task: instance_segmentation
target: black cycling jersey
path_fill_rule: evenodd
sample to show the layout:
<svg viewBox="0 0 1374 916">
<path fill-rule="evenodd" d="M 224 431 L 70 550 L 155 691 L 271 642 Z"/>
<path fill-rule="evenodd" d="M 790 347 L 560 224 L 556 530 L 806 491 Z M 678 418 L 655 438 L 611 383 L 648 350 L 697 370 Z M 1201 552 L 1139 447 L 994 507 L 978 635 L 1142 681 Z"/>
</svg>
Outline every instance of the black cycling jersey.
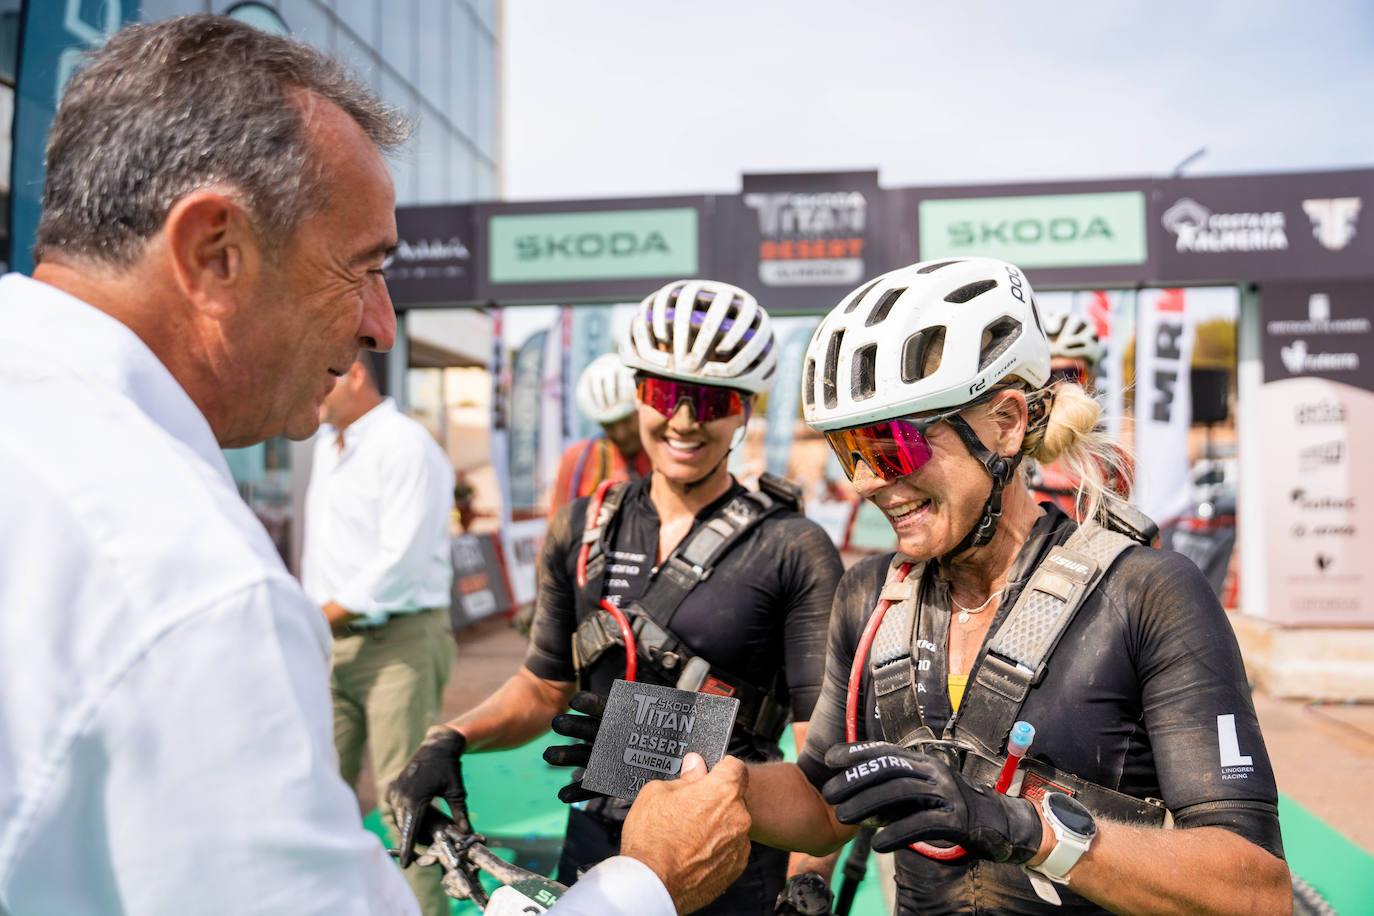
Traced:
<svg viewBox="0 0 1374 916">
<path fill-rule="evenodd" d="M 795 721 L 808 721 L 819 696 L 824 669 L 828 620 L 836 584 L 842 571 L 838 552 L 822 528 L 794 511 L 775 511 L 744 534 L 718 562 L 710 576 L 688 594 L 670 621 L 670 629 L 696 653 L 717 667 L 767 690 L 780 670 L 784 674 L 779 692 Z M 589 500 L 582 497 L 559 510 L 551 521 L 540 557 L 536 608 L 525 666 L 537 676 L 556 682 L 576 679 L 570 642 L 579 622 L 594 609 L 577 600 L 576 569 Z M 650 478 L 631 482 L 608 533 L 603 596 L 620 607 L 643 596 L 656 572 L 660 516 L 649 497 Z M 626 804 L 597 800 L 584 810 L 572 809 L 558 874 L 561 882 L 570 883 L 578 873 L 617 851 Z M 701 914 L 771 913 L 785 879 L 787 853 L 754 844 L 746 872 Z M 625 653 L 614 647 L 598 657 L 582 675 L 586 689 L 607 693 L 614 679 L 624 677 Z M 738 723 L 730 739 L 729 753 L 753 762 L 778 756 L 778 747 L 748 740 Z M 736 482 L 725 494 L 699 512 L 685 542 L 722 504 L 746 491 Z M 647 665 L 640 661 L 641 677 L 652 677 Z"/>
<path fill-rule="evenodd" d="M 757 687 L 768 688 L 775 672 L 784 671 L 783 693 L 796 721 L 808 721 L 819 694 L 823 674 L 827 625 L 835 587 L 842 570 L 837 550 L 821 528 L 797 512 L 778 511 L 751 529 L 722 557 L 709 578 L 687 595 L 670 622 L 671 629 L 695 652 L 720 669 L 750 679 Z M 575 570 L 589 501 L 584 498 L 572 503 L 552 519 L 541 554 L 536 609 L 525 665 L 538 676 L 555 682 L 575 679 L 570 641 L 578 623 L 595 608 L 578 606 Z M 659 532 L 659 515 L 649 497 L 649 478 L 631 482 L 609 533 L 604 596 L 619 605 L 642 596 L 654 574 Z M 616 647 L 597 659 L 583 678 L 588 689 L 607 693 L 614 678 L 624 677 L 624 652 Z M 737 482 L 720 498 L 699 512 L 692 532 L 722 504 L 746 491 Z M 759 759 L 758 751 L 742 743 L 738 727 L 729 752 L 745 759 Z"/>
<path fill-rule="evenodd" d="M 1180 828 L 1215 826 L 1229 829 L 1281 857 L 1276 787 L 1233 631 L 1204 576 L 1189 560 L 1169 551 L 1134 546 L 1123 553 L 1084 602 L 1051 657 L 1045 679 L 1031 690 L 1018 716 L 1036 727 L 1030 755 L 1066 772 L 1135 797 L 1162 799 Z M 1061 886 L 1062 908 L 1040 901 L 1020 868 L 965 858 L 941 862 L 904 849 L 897 854 L 898 913 L 1097 913 L 1106 912 Z M 826 749 L 843 740 L 847 680 L 862 629 L 875 607 L 892 555 L 866 559 L 848 570 L 838 587 L 831 621 L 825 682 L 799 763 L 818 788 L 832 773 L 822 763 Z M 927 563 L 922 585 L 923 637 L 913 651 L 923 719 L 939 734 L 952 715 L 947 686 L 948 588 L 935 562 Z M 990 632 L 994 634 L 1047 550 L 1066 541 L 1076 525 L 1054 506 L 1045 506 L 1046 514 L 1038 520 L 1009 573 L 1006 590 Z M 883 738 L 871 682 L 865 665 L 859 739 Z M 968 680 L 973 686 L 981 653 Z"/>
</svg>

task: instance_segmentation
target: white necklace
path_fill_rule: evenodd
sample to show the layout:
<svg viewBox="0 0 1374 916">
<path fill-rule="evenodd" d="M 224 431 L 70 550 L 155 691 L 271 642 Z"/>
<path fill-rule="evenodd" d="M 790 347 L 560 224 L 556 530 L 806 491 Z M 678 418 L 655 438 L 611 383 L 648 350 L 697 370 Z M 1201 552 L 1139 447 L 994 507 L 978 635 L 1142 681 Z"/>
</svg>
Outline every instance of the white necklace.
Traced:
<svg viewBox="0 0 1374 916">
<path fill-rule="evenodd" d="M 967 623 L 971 616 L 979 613 L 986 609 L 994 599 L 1001 595 L 1004 589 L 1000 589 L 991 594 L 982 604 L 975 608 L 966 608 L 961 605 L 951 597 L 951 601 L 955 608 L 960 612 L 957 617 L 959 624 Z"/>
</svg>

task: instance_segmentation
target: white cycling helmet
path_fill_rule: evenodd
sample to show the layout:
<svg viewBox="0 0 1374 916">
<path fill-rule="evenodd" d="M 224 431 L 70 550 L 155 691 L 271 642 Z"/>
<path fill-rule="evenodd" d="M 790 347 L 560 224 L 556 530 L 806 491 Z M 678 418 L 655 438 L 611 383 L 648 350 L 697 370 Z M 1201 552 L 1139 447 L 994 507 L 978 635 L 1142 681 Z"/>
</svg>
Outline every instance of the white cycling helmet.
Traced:
<svg viewBox="0 0 1374 916">
<path fill-rule="evenodd" d="M 630 323 L 629 329 L 620 346 L 620 357 L 628 368 L 670 378 L 739 389 L 756 395 L 770 390 L 775 380 L 777 349 L 768 315 L 751 294 L 728 283 L 697 279 L 673 281 L 644 299 Z"/>
<path fill-rule="evenodd" d="M 612 352 L 594 359 L 580 374 L 576 389 L 576 402 L 582 414 L 590 420 L 602 425 L 618 422 L 636 411 L 635 385 L 632 371 Z"/>
<path fill-rule="evenodd" d="M 1091 323 L 1081 316 L 1075 314 L 1059 313 L 1051 313 L 1044 316 L 1044 324 L 1050 346 L 1051 357 L 1065 357 L 1085 360 L 1090 366 L 1095 367 L 1101 358 L 1101 348 L 1098 336 Z"/>
<path fill-rule="evenodd" d="M 819 431 L 831 431 L 966 404 L 1007 377 L 1019 378 L 1034 388 L 1044 387 L 1049 375 L 1049 346 L 1029 284 L 1018 267 L 994 258 L 966 258 L 922 262 L 884 274 L 851 293 L 823 319 L 809 342 L 804 362 L 803 407 L 806 422 Z"/>
</svg>

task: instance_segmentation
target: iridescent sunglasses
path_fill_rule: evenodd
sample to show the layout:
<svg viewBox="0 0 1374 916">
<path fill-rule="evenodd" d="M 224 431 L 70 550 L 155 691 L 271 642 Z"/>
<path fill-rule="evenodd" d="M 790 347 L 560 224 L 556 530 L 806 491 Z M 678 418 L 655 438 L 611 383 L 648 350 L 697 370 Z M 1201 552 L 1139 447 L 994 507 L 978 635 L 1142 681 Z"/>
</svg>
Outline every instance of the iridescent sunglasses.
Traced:
<svg viewBox="0 0 1374 916">
<path fill-rule="evenodd" d="M 676 412 L 682 401 L 687 401 L 697 422 L 703 423 L 745 413 L 745 395 L 737 389 L 669 379 L 642 373 L 636 376 L 636 390 L 639 400 L 669 418 Z"/>
<path fill-rule="evenodd" d="M 918 418 L 899 418 L 871 425 L 825 432 L 825 437 L 851 481 L 860 460 L 866 463 L 873 473 L 886 482 L 914 473 L 931 460 L 934 452 L 926 434 L 930 428 L 990 399 L 1005 388 L 996 388 L 966 404 L 934 415 Z"/>
</svg>

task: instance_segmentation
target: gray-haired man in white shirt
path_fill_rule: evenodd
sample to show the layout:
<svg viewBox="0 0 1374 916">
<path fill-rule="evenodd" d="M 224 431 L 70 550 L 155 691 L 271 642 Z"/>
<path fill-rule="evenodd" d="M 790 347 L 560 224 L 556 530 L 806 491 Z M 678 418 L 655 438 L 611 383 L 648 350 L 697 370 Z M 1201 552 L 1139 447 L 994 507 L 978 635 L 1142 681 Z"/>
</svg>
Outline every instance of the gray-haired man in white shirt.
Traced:
<svg viewBox="0 0 1374 916">
<path fill-rule="evenodd" d="M 380 270 L 396 240 L 393 187 L 382 153 L 405 139 L 396 117 L 331 62 L 305 46 L 221 17 L 202 15 L 121 30 L 68 83 L 51 131 L 34 275 L 0 278 L 0 518 L 8 528 L 0 544 L 0 911 L 13 916 L 65 913 L 414 914 L 416 901 L 375 838 L 363 830 L 353 798 L 337 771 L 328 690 L 329 629 L 320 611 L 287 573 L 266 533 L 239 497 L 219 448 L 316 432 L 320 404 L 362 350 L 392 346 L 396 321 Z M 728 758 L 714 769 L 645 793 L 621 857 L 600 867 L 556 906 L 556 913 L 655 915 L 708 900 L 742 869 L 747 848 L 743 765 Z"/>
<path fill-rule="evenodd" d="M 389 823 L 395 824 L 383 790 L 398 776 L 437 718 L 453 659 L 448 617 L 453 571 L 448 541 L 455 475 L 446 454 L 425 428 L 398 410 L 378 389 L 372 353 L 364 353 L 347 371 L 323 403 L 306 496 L 302 583 L 309 597 L 321 606 L 335 636 L 331 678 L 337 752 L 344 781 L 356 787 L 365 744 L 370 748 L 378 800 Z M 450 908 L 438 869 L 412 865 L 404 871 L 425 916 L 447 916 Z"/>
</svg>

